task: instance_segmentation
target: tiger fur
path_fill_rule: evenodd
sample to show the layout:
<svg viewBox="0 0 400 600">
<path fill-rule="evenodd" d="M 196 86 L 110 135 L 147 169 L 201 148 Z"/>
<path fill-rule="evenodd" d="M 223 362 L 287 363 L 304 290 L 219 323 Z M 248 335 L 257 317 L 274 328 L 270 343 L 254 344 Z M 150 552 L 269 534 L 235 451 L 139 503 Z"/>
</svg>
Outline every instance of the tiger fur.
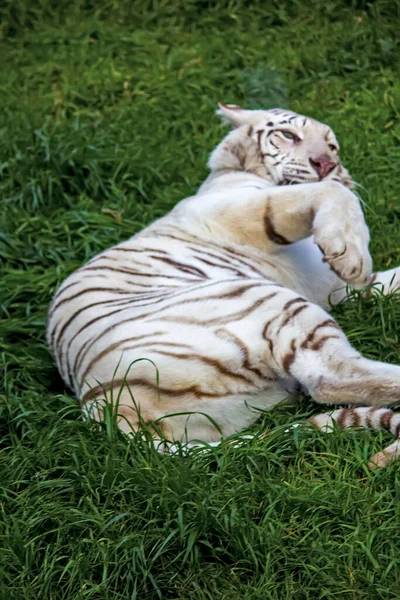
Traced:
<svg viewBox="0 0 400 600">
<path fill-rule="evenodd" d="M 100 420 L 106 398 L 118 398 L 119 425 L 126 433 L 143 423 L 154 432 L 154 437 L 185 442 L 200 440 L 212 444 L 255 423 L 261 410 L 270 409 L 297 389 L 306 392 L 316 403 L 356 406 L 313 417 L 313 423 L 324 429 L 334 420 L 342 427 L 357 425 L 387 429 L 400 437 L 400 418 L 390 410 L 379 409 L 400 404 L 400 367 L 367 359 L 354 349 L 326 309 L 346 296 L 346 286 L 361 288 L 380 281 L 385 292 L 400 285 L 400 268 L 373 274 L 369 249 L 369 232 L 349 174 L 339 160 L 339 145 L 329 126 L 287 110 L 246 110 L 236 106 L 220 104 L 219 115 L 234 127 L 212 153 L 209 161 L 210 175 L 194 196 L 182 200 L 171 212 L 121 244 L 100 253 L 66 279 L 53 298 L 48 317 L 47 340 L 62 377 L 80 399 L 84 412 Z M 396 442 L 374 459 L 379 466 L 397 457 L 399 449 Z"/>
</svg>

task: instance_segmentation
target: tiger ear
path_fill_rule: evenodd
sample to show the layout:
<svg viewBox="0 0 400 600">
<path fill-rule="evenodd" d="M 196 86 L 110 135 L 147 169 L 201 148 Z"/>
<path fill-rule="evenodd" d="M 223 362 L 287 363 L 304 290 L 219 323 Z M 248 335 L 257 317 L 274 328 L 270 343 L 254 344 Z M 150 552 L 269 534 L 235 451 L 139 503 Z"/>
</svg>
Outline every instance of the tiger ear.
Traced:
<svg viewBox="0 0 400 600">
<path fill-rule="evenodd" d="M 229 124 L 234 127 L 238 127 L 249 122 L 249 117 L 253 111 L 246 110 L 239 106 L 238 105 L 218 103 L 219 108 L 216 113 L 221 119 L 223 123 Z"/>
</svg>

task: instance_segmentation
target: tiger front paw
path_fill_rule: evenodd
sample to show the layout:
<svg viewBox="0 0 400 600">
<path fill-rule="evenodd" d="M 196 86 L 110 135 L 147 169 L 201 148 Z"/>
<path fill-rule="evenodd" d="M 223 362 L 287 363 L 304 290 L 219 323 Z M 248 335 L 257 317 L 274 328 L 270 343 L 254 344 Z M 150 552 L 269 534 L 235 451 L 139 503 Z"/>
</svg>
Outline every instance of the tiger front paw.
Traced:
<svg viewBox="0 0 400 600">
<path fill-rule="evenodd" d="M 358 224 L 359 232 L 356 227 L 347 227 L 344 225 L 339 229 L 330 224 L 320 229 L 314 230 L 314 240 L 320 249 L 323 255 L 322 260 L 330 265 L 331 270 L 341 279 L 356 288 L 361 288 L 369 283 L 372 273 L 372 260 L 369 252 L 368 245 L 369 238 L 368 231 L 362 231 L 362 227 Z"/>
<path fill-rule="evenodd" d="M 332 253 L 325 250 L 320 244 L 319 246 L 323 254 L 323 262 L 327 262 L 332 270 L 339 278 L 355 287 L 361 288 L 368 284 L 370 280 L 372 272 L 372 261 L 369 252 L 362 252 L 353 242 L 345 242 L 343 249 L 341 251 Z"/>
<path fill-rule="evenodd" d="M 372 261 L 369 251 L 369 231 L 357 196 L 339 183 L 332 182 L 324 186 L 324 198 L 315 216 L 313 227 L 314 241 L 319 247 L 323 255 L 322 261 L 327 262 L 340 279 L 356 288 L 361 288 L 369 283 L 372 273 Z"/>
</svg>

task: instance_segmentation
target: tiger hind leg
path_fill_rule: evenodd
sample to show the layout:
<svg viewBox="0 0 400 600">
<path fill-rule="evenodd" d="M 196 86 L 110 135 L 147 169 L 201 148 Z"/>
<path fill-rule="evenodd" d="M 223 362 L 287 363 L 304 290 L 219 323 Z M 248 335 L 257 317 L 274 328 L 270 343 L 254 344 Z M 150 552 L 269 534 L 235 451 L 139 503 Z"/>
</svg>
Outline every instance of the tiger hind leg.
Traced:
<svg viewBox="0 0 400 600">
<path fill-rule="evenodd" d="M 297 380 L 316 402 L 325 404 L 382 407 L 398 406 L 400 402 L 400 367 L 398 366 L 365 358 L 352 346 L 339 326 L 322 308 L 299 297 L 294 297 L 285 304 L 285 311 L 265 324 L 263 332 L 269 344 L 272 356 L 281 377 L 289 376 Z"/>
<path fill-rule="evenodd" d="M 389 409 L 382 409 L 367 407 L 359 407 L 355 408 L 344 408 L 338 409 L 332 412 L 321 413 L 312 417 L 308 422 L 314 425 L 323 431 L 328 433 L 333 431 L 335 423 L 340 428 L 350 428 L 355 427 L 368 428 L 376 430 L 385 430 L 391 433 L 396 438 L 396 441 L 381 451 L 375 454 L 368 462 L 368 467 L 371 469 L 379 467 L 384 467 L 400 458 L 400 413 L 396 413 Z"/>
</svg>

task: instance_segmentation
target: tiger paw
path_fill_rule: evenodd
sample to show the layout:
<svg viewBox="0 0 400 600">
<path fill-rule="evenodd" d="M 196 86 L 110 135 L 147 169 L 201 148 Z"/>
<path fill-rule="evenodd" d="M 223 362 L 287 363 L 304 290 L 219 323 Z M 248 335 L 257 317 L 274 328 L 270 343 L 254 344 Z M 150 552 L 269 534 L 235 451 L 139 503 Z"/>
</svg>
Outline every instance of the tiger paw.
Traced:
<svg viewBox="0 0 400 600">
<path fill-rule="evenodd" d="M 370 280 L 372 273 L 372 260 L 368 249 L 369 239 L 369 232 L 357 197 L 341 185 L 340 194 L 328 199 L 316 216 L 313 226 L 314 240 L 323 254 L 323 261 L 328 263 L 333 271 L 344 281 L 357 288 L 365 287 Z"/>
<path fill-rule="evenodd" d="M 372 273 L 372 261 L 367 247 L 362 248 L 361 244 L 358 244 L 351 241 L 346 241 L 342 238 L 339 243 L 334 244 L 332 249 L 332 243 L 326 244 L 317 243 L 323 255 L 322 260 L 330 265 L 331 270 L 341 279 L 355 287 L 364 287 L 370 280 Z"/>
</svg>

